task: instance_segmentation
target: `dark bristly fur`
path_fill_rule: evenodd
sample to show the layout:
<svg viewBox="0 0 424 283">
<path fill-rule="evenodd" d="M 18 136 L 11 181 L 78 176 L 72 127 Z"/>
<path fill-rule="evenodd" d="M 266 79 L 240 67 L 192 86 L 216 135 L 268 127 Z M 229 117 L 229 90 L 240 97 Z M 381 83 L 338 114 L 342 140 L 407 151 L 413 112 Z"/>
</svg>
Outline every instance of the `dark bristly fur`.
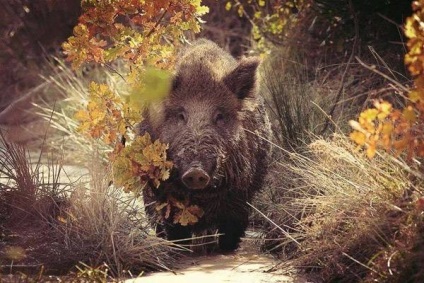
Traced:
<svg viewBox="0 0 424 283">
<path fill-rule="evenodd" d="M 188 238 L 195 234 L 216 229 L 223 234 L 219 239 L 219 246 L 223 251 L 233 250 L 237 248 L 248 224 L 248 208 L 246 202 L 251 201 L 253 194 L 261 188 L 267 169 L 270 146 L 267 140 L 270 134 L 270 126 L 257 85 L 257 68 L 260 62 L 255 58 L 245 58 L 238 61 L 215 44 L 207 40 L 198 40 L 180 55 L 171 92 L 167 98 L 158 105 L 152 105 L 145 115 L 145 120 L 140 126 L 140 133 L 149 132 L 153 138 L 169 144 L 168 156 L 174 163 L 174 168 L 170 179 L 162 184 L 159 189 L 150 188 L 144 189 L 144 200 L 148 214 L 154 221 L 158 221 L 158 234 L 165 232 L 167 239 L 174 240 Z M 152 203 L 166 201 L 166 194 L 171 192 L 174 198 L 188 197 L 189 203 L 197 205 L 205 211 L 204 215 L 196 224 L 185 226 L 173 223 L 172 217 L 165 219 L 159 216 Z M 190 187 L 182 179 L 183 174 L 196 167 L 209 180 L 205 187 Z"/>
</svg>

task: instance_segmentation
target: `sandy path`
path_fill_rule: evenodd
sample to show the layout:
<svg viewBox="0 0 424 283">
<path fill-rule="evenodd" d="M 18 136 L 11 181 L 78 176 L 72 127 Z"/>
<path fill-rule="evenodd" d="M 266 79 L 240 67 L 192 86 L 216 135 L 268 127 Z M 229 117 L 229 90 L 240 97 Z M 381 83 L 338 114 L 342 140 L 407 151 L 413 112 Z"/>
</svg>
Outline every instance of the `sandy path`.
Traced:
<svg viewBox="0 0 424 283">
<path fill-rule="evenodd" d="M 237 252 L 229 254 L 219 254 L 204 256 L 195 256 L 182 259 L 181 267 L 173 272 L 159 272 L 147 274 L 139 278 L 126 280 L 125 283 L 185 283 L 189 282 L 208 283 L 218 283 L 222 282 L 235 283 L 301 283 L 302 281 L 294 280 L 293 278 L 281 271 L 268 271 L 278 262 L 270 256 L 259 254 L 254 246 L 253 241 L 245 240 L 240 248 Z"/>
</svg>

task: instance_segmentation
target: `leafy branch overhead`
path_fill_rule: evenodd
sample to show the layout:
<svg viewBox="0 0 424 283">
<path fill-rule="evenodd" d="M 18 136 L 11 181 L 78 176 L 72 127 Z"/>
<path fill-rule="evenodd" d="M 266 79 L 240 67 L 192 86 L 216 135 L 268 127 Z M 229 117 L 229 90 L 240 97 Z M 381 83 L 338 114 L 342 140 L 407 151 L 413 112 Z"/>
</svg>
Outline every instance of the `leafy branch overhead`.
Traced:
<svg viewBox="0 0 424 283">
<path fill-rule="evenodd" d="M 185 31 L 200 32 L 200 26 L 199 17 L 208 12 L 208 8 L 200 4 L 201 0 L 185 0 L 181 1 L 161 0 L 156 1 L 120 0 L 104 1 L 86 0 L 81 2 L 84 12 L 80 18 L 78 24 L 74 29 L 74 34 L 63 45 L 64 51 L 75 68 L 89 62 L 102 63 L 107 63 L 120 58 L 137 64 L 144 63 L 163 68 L 169 67 L 173 62 L 173 50 L 183 37 Z"/>
<path fill-rule="evenodd" d="M 228 11 L 234 10 L 239 16 L 247 18 L 252 25 L 252 36 L 256 43 L 256 49 L 262 53 L 269 52 L 272 47 L 271 43 L 279 45 L 283 44 L 288 37 L 290 32 L 303 17 L 304 17 L 311 6 L 311 1 L 307 0 L 268 1 L 262 0 L 253 1 L 255 0 L 233 0 L 229 1 L 226 1 L 225 8 Z"/>
<path fill-rule="evenodd" d="M 349 121 L 354 130 L 351 134 L 351 139 L 357 143 L 360 147 L 366 147 L 368 157 L 372 158 L 375 154 L 377 149 L 380 148 L 399 154 L 406 152 L 408 159 L 424 156 L 424 46 L 424 31 L 422 27 L 424 24 L 424 0 L 413 1 L 413 6 L 414 14 L 407 19 L 405 26 L 405 34 L 408 39 L 408 52 L 405 56 L 405 63 L 414 79 L 414 88 L 409 91 L 404 109 L 395 109 L 389 102 L 381 101 L 374 102 L 374 107 L 366 110 L 361 113 L 358 121 Z"/>
<path fill-rule="evenodd" d="M 181 1 L 163 0 L 152 1 L 124 0 L 99 1 L 94 0 L 82 0 L 83 12 L 72 36 L 62 46 L 68 59 L 76 69 L 87 63 L 97 63 L 109 66 L 118 60 L 126 63 L 128 73 L 121 75 L 129 87 L 127 95 L 120 94 L 105 84 L 92 82 L 89 87 L 89 102 L 76 112 L 75 118 L 79 123 L 78 130 L 86 136 L 100 141 L 112 150 L 108 156 L 112 164 L 115 185 L 120 186 L 127 192 L 135 192 L 138 196 L 147 183 L 158 190 L 161 182 L 169 178 L 173 163 L 168 161 L 166 153 L 167 145 L 157 140 L 153 142 L 149 135 L 137 136 L 134 130 L 137 123 L 141 123 L 143 109 L 147 104 L 164 98 L 168 93 L 171 86 L 171 76 L 168 70 L 175 64 L 175 50 L 184 41 L 186 32 L 200 32 L 200 16 L 208 12 L 208 8 L 201 5 L 201 0 L 185 0 Z M 177 201 L 168 193 L 166 205 L 173 210 L 172 216 L 174 221 L 183 225 L 194 224 L 203 214 L 203 210 L 184 201 Z M 165 208 L 163 216 L 168 219 Z"/>
</svg>

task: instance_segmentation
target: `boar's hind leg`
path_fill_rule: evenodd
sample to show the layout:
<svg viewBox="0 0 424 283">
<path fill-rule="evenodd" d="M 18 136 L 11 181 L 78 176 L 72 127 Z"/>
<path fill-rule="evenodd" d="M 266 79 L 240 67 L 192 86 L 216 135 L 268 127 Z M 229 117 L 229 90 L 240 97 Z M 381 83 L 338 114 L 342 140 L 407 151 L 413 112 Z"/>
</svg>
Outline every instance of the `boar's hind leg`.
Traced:
<svg viewBox="0 0 424 283">
<path fill-rule="evenodd" d="M 221 235 L 219 237 L 219 246 L 222 251 L 232 251 L 238 248 L 240 242 L 240 238 L 244 236 L 248 223 L 248 214 L 246 213 L 242 218 L 232 219 L 225 219 L 219 226 L 218 230 Z"/>
</svg>

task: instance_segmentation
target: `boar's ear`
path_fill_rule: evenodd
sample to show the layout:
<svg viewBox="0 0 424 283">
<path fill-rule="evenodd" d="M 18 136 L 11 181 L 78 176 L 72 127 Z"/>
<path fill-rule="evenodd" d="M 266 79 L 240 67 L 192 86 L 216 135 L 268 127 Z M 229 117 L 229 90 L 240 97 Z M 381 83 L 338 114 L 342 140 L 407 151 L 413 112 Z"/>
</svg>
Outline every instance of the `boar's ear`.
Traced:
<svg viewBox="0 0 424 283">
<path fill-rule="evenodd" d="M 253 57 L 251 58 L 245 58 L 240 60 L 238 66 L 230 73 L 225 77 L 223 81 L 228 88 L 234 93 L 236 94 L 239 99 L 243 99 L 254 94 L 253 92 L 256 84 L 256 74 L 257 68 L 260 62 L 259 58 Z"/>
</svg>

